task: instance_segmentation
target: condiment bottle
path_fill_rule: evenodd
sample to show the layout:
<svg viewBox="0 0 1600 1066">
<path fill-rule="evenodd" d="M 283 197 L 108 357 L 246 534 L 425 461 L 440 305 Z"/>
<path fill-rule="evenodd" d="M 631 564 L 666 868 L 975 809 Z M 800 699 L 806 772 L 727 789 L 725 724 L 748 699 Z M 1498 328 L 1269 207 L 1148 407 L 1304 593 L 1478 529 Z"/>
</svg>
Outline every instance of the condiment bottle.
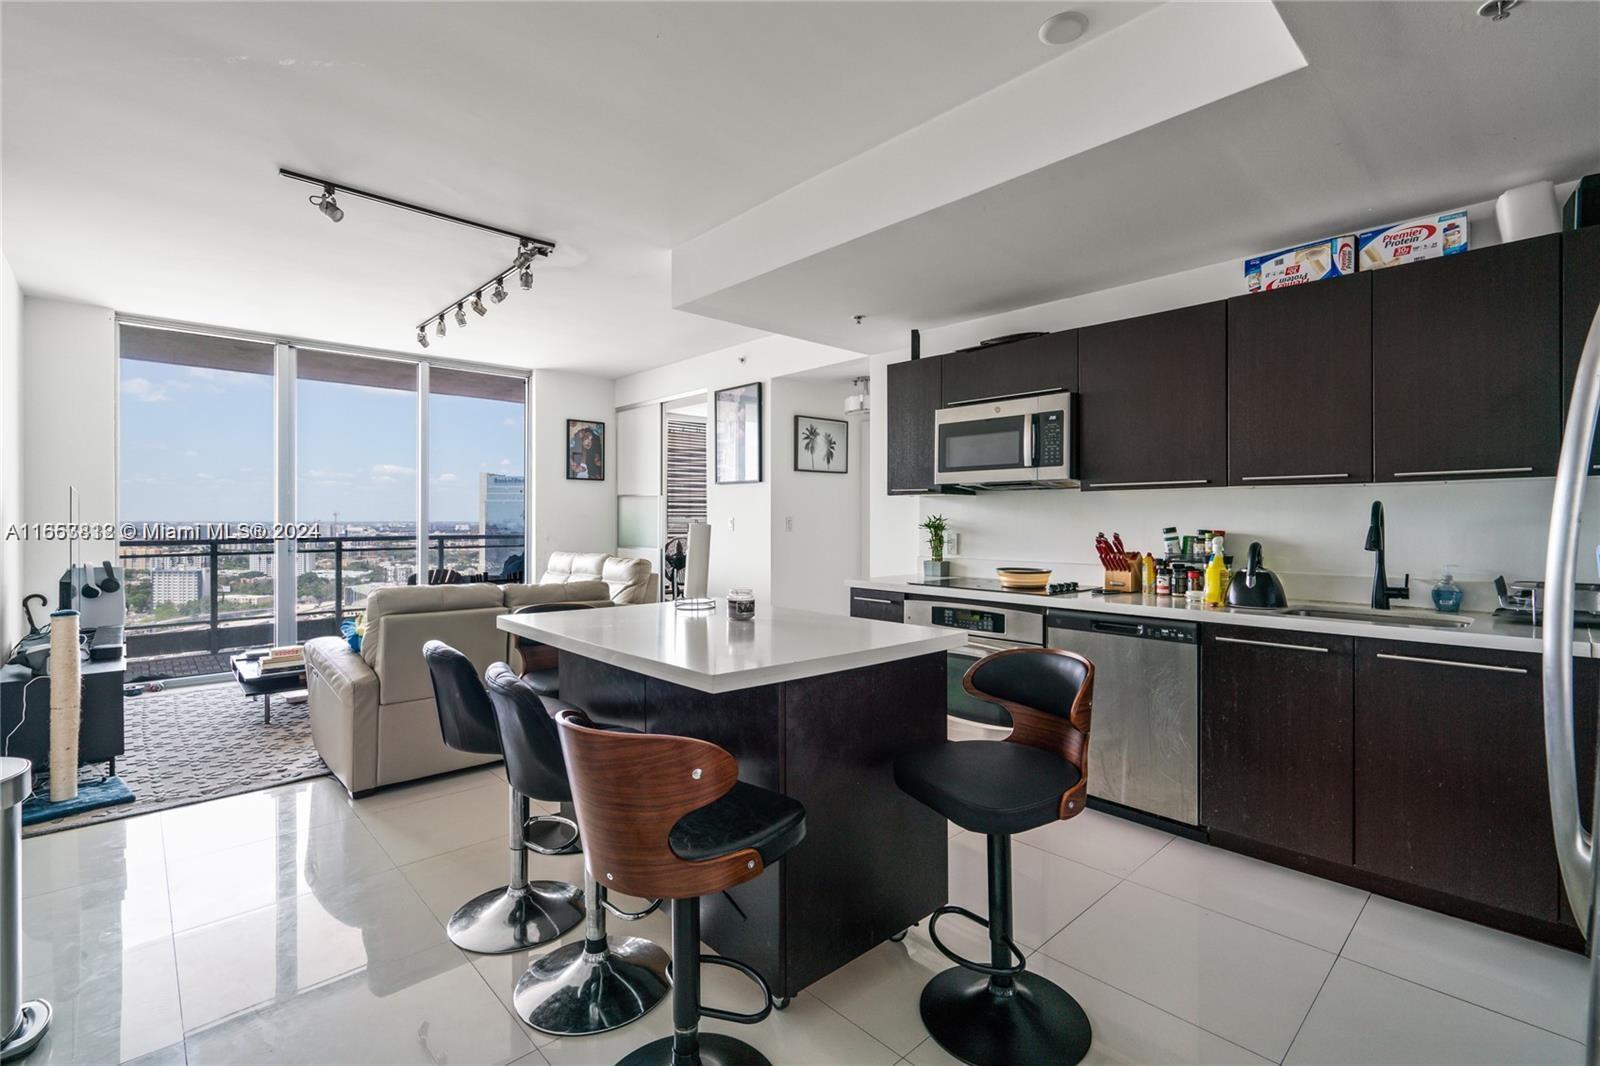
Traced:
<svg viewBox="0 0 1600 1066">
<path fill-rule="evenodd" d="M 1156 570 L 1155 591 L 1158 596 L 1170 596 L 1172 592 L 1171 582 L 1172 572 L 1168 566 L 1162 566 Z"/>
<path fill-rule="evenodd" d="M 1141 564 L 1142 587 L 1147 591 L 1153 591 L 1156 583 L 1156 566 L 1154 556 L 1147 552 L 1143 557 Z"/>
<path fill-rule="evenodd" d="M 1222 606 L 1225 589 L 1226 570 L 1222 555 L 1219 551 L 1213 555 L 1206 569 L 1205 579 L 1204 602 L 1209 605 Z"/>
</svg>

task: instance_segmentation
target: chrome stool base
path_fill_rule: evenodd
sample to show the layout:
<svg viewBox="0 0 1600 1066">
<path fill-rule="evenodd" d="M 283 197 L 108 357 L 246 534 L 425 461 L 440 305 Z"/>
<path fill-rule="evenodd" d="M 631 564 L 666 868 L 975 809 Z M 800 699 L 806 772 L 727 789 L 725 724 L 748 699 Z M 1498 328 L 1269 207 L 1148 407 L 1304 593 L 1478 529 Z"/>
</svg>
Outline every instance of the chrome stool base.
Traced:
<svg viewBox="0 0 1600 1066">
<path fill-rule="evenodd" d="M 463 950 L 480 954 L 504 954 L 528 949 L 555 940 L 583 920 L 585 913 L 583 894 L 576 886 L 560 882 L 535 881 L 520 889 L 501 887 L 482 894 L 460 907 L 450 918 L 447 929 L 450 940 Z"/>
<path fill-rule="evenodd" d="M 0 1062 L 23 1057 L 32 1052 L 42 1040 L 50 1024 L 53 1011 L 48 1001 L 40 999 L 23 1002 L 19 1011 L 16 1029 L 0 1043 Z"/>
<path fill-rule="evenodd" d="M 924 987 L 919 1008 L 925 1027 L 939 1046 L 959 1061 L 976 1066 L 1046 1062 L 1068 1066 L 1080 1062 L 1090 1050 L 1092 1027 L 1082 1007 L 1063 989 L 1039 975 L 1025 971 L 1012 976 L 1008 995 L 992 989 L 990 976 L 957 966 L 939 974 Z"/>
<path fill-rule="evenodd" d="M 689 1059 L 674 1056 L 672 1037 L 665 1037 L 651 1042 L 633 1051 L 618 1062 L 617 1066 L 708 1066 L 772 1066 L 770 1060 L 754 1047 L 738 1039 L 718 1033 L 702 1032 L 698 1036 L 699 1048 L 697 1058 Z"/>
<path fill-rule="evenodd" d="M 523 1021 L 541 1032 L 561 1036 L 584 1036 L 610 1031 L 641 1018 L 665 998 L 671 986 L 668 970 L 670 958 L 660 946 L 643 938 L 606 936 L 603 950 L 593 952 L 586 940 L 563 946 L 533 962 L 518 981 L 513 994 L 514 1010 Z"/>
</svg>

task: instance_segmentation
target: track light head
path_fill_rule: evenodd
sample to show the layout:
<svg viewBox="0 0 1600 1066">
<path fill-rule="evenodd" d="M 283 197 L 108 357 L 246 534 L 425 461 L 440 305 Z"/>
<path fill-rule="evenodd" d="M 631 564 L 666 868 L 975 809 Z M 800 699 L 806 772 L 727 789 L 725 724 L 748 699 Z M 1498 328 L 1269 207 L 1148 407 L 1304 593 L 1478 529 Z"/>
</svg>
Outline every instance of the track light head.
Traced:
<svg viewBox="0 0 1600 1066">
<path fill-rule="evenodd" d="M 502 302 L 507 298 L 507 293 L 503 285 L 503 278 L 497 278 L 495 282 L 493 291 L 491 293 L 491 300 L 497 304 Z"/>
<path fill-rule="evenodd" d="M 311 196 L 307 199 L 322 213 L 333 222 L 340 222 L 344 216 L 344 212 L 337 204 L 334 187 L 326 184 L 322 193 Z"/>
<path fill-rule="evenodd" d="M 427 335 L 426 326 L 418 326 L 417 337 L 417 342 L 422 348 L 426 349 L 431 345 Z"/>
<path fill-rule="evenodd" d="M 444 315 L 440 314 L 437 320 L 436 335 L 443 338 L 446 334 L 446 325 Z"/>
<path fill-rule="evenodd" d="M 487 309 L 482 301 L 482 292 L 474 293 L 474 295 L 469 305 L 472 311 L 480 317 L 486 315 Z"/>
<path fill-rule="evenodd" d="M 530 265 L 523 265 L 519 273 L 519 283 L 521 288 L 525 291 L 531 290 L 533 286 L 533 276 Z"/>
<path fill-rule="evenodd" d="M 455 308 L 454 317 L 455 321 L 458 327 L 465 327 L 467 321 L 463 305 L 458 303 Z"/>
</svg>

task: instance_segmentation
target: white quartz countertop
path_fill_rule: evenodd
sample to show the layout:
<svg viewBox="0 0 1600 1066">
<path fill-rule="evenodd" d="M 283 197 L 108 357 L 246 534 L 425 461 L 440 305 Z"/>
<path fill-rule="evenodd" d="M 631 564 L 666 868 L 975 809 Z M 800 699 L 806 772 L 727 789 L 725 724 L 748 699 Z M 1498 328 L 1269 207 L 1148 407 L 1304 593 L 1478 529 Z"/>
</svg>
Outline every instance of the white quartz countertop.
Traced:
<svg viewBox="0 0 1600 1066">
<path fill-rule="evenodd" d="M 625 605 L 600 609 L 499 616 L 499 629 L 632 671 L 710 693 L 732 691 L 947 651 L 966 643 L 966 633 L 954 630 L 853 618 L 846 616 L 760 605 L 753 621 L 730 620 L 724 600 L 718 599 L 714 610 L 701 612 L 678 611 L 671 603 Z"/>
<path fill-rule="evenodd" d="M 1473 624 L 1459 629 L 1347 619 L 1332 619 L 1223 607 L 1210 607 L 1173 598 L 1143 595 L 1077 593 L 1057 596 L 958 589 L 919 584 L 913 576 L 896 576 L 849 581 L 848 588 L 898 592 L 925 598 L 996 603 L 1062 610 L 1127 614 L 1142 617 L 1291 630 L 1307 632 L 1533 653 L 1542 653 L 1542 629 L 1489 614 L 1465 611 L 1456 616 Z M 1574 656 L 1585 658 L 1594 656 L 1592 631 L 1580 628 L 1574 631 Z M 1324 608 L 1360 612 L 1368 610 L 1365 604 L 1290 602 L 1293 608 Z M 1389 613 L 1397 622 L 1409 616 L 1439 617 L 1432 611 L 1396 606 Z"/>
</svg>

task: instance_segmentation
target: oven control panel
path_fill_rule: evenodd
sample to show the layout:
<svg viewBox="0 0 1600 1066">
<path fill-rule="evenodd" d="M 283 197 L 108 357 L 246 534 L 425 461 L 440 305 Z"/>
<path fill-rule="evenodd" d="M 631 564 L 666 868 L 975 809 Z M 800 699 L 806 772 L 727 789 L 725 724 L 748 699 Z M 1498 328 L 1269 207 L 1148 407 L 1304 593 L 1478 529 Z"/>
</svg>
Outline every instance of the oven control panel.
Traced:
<svg viewBox="0 0 1600 1066">
<path fill-rule="evenodd" d="M 931 625 L 999 635 L 1006 633 L 1006 620 L 1002 612 L 970 608 L 960 608 L 945 606 L 934 606 L 931 612 Z"/>
</svg>

